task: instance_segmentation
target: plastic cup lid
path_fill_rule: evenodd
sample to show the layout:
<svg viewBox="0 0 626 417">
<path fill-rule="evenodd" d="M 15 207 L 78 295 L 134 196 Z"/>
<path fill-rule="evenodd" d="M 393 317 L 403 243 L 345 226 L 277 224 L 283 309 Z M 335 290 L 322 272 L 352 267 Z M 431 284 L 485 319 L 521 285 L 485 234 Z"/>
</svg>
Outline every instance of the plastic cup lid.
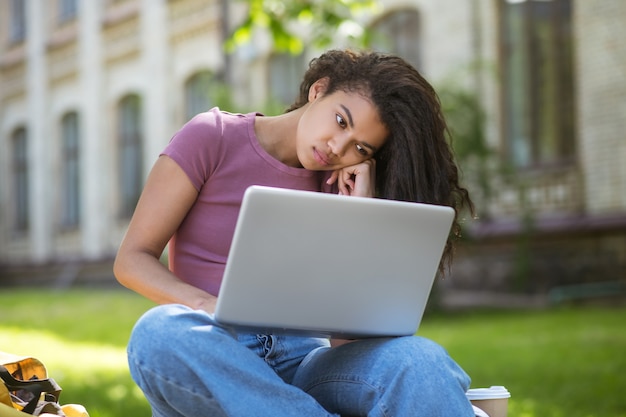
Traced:
<svg viewBox="0 0 626 417">
<path fill-rule="evenodd" d="M 470 400 L 503 399 L 512 397 L 511 396 L 508 390 L 503 386 L 492 386 L 489 388 L 479 388 L 469 389 L 466 393 L 467 398 Z"/>
</svg>

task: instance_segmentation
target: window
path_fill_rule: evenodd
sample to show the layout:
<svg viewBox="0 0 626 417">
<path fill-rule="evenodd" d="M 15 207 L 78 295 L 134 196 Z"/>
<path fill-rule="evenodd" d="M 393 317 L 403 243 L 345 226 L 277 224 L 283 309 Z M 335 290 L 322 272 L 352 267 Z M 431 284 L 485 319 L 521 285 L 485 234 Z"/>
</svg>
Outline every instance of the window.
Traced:
<svg viewBox="0 0 626 417">
<path fill-rule="evenodd" d="M 575 151 L 573 72 L 571 14 L 571 0 L 501 0 L 501 23 L 500 32 L 502 54 L 503 130 L 507 152 L 512 163 L 519 167 L 536 167 L 572 161 Z"/>
<path fill-rule="evenodd" d="M 287 106 L 296 101 L 299 93 L 299 87 L 305 70 L 304 55 L 302 54 L 296 56 L 285 53 L 276 53 L 271 56 L 269 63 L 269 79 L 270 93 L 273 99 L 277 100 L 282 105 Z"/>
<path fill-rule="evenodd" d="M 190 77 L 185 86 L 185 112 L 186 120 L 190 119 L 199 113 L 204 112 L 208 110 L 215 105 L 211 99 L 212 87 L 216 87 L 216 82 L 213 74 L 209 71 L 201 71 Z"/>
<path fill-rule="evenodd" d="M 9 38 L 10 42 L 15 43 L 21 42 L 25 39 L 26 33 L 26 1 L 22 0 L 11 0 L 10 5 L 10 27 Z"/>
<path fill-rule="evenodd" d="M 397 55 L 403 58 L 417 69 L 421 69 L 420 30 L 420 17 L 418 12 L 412 9 L 393 11 L 379 20 L 371 27 L 372 37 L 372 47 L 377 50 Z"/>
<path fill-rule="evenodd" d="M 72 112 L 64 116 L 62 120 L 62 151 L 63 155 L 62 174 L 62 181 L 63 187 L 62 196 L 63 200 L 62 202 L 61 225 L 65 228 L 73 228 L 78 226 L 80 219 L 80 165 L 79 132 L 78 117 L 76 113 Z"/>
<path fill-rule="evenodd" d="M 12 136 L 12 163 L 13 191 L 15 198 L 13 199 L 14 205 L 14 229 L 18 232 L 26 232 L 29 227 L 29 180 L 28 163 L 27 132 L 25 128 L 18 128 Z"/>
<path fill-rule="evenodd" d="M 118 128 L 119 144 L 119 184 L 121 207 L 120 215 L 123 217 L 130 217 L 133 212 L 140 195 L 143 184 L 143 154 L 141 120 L 141 101 L 139 97 L 135 95 L 126 96 L 120 103 L 119 108 L 119 124 Z"/>
<path fill-rule="evenodd" d="M 77 4 L 76 0 L 58 0 L 58 22 L 62 23 L 66 22 L 75 18 L 77 13 Z"/>
</svg>

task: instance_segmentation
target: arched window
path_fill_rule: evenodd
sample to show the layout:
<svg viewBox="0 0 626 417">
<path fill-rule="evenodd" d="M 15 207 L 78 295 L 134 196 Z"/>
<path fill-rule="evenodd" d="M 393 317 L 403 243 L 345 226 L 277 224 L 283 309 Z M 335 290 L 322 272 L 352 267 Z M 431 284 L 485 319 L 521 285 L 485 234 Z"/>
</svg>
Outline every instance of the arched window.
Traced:
<svg viewBox="0 0 626 417">
<path fill-rule="evenodd" d="M 14 201 L 14 230 L 17 232 L 26 232 L 29 227 L 29 209 L 30 205 L 29 192 L 29 179 L 28 152 L 27 133 L 26 129 L 22 127 L 17 129 L 13 134 L 11 139 L 12 151 L 12 169 Z"/>
<path fill-rule="evenodd" d="M 195 74 L 189 78 L 185 85 L 185 116 L 187 121 L 199 113 L 204 112 L 216 105 L 211 98 L 211 88 L 217 84 L 214 75 L 209 71 L 202 71 Z"/>
<path fill-rule="evenodd" d="M 282 105 L 287 106 L 293 103 L 296 99 L 298 95 L 300 82 L 305 71 L 304 54 L 296 56 L 285 53 L 275 53 L 270 57 L 269 64 L 269 80 L 270 92 L 272 99 L 278 100 Z"/>
<path fill-rule="evenodd" d="M 80 146 L 78 116 L 76 112 L 72 112 L 67 114 L 62 118 L 61 123 L 62 157 L 62 201 L 61 224 L 64 228 L 70 228 L 77 227 L 80 221 Z"/>
<path fill-rule="evenodd" d="M 397 55 L 403 58 L 419 70 L 421 69 L 421 50 L 420 27 L 420 17 L 418 12 L 413 9 L 405 9 L 392 12 L 384 16 L 372 25 L 371 29 L 372 35 L 372 47 L 377 50 Z"/>
<path fill-rule="evenodd" d="M 120 215 L 123 217 L 131 217 L 143 187 L 143 143 L 141 98 L 136 95 L 129 95 L 122 99 L 119 105 L 118 110 L 119 168 L 118 170 L 119 178 L 120 202 Z"/>
</svg>

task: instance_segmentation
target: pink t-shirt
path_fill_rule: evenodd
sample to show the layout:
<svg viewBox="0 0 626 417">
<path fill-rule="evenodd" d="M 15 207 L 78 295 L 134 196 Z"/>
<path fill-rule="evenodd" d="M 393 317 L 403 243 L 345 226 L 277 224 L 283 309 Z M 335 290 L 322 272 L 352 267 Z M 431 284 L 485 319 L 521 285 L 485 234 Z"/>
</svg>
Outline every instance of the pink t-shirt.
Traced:
<svg viewBox="0 0 626 417">
<path fill-rule="evenodd" d="M 290 167 L 273 158 L 260 145 L 254 131 L 255 113 L 245 114 L 232 114 L 213 108 L 207 112 L 197 115 L 175 134 L 162 154 L 170 157 L 183 169 L 200 194 L 169 243 L 169 265 L 172 272 L 181 279 L 214 295 L 218 294 L 244 191 L 251 185 L 262 185 L 303 190 L 322 191 L 322 183 L 327 176 L 322 172 Z"/>
</svg>

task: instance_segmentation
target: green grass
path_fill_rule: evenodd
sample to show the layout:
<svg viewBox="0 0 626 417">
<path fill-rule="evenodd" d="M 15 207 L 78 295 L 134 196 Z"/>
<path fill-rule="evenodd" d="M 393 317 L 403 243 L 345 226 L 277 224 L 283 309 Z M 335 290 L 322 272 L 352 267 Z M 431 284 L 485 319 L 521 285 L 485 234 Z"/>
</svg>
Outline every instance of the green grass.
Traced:
<svg viewBox="0 0 626 417">
<path fill-rule="evenodd" d="M 472 387 L 487 387 L 491 385 L 505 385 L 511 393 L 509 417 L 626 417 L 626 308 L 559 308 L 546 311 L 488 312 L 484 311 L 460 315 L 427 318 L 418 333 L 439 342 L 472 377 Z"/>
<path fill-rule="evenodd" d="M 508 417 L 626 417 L 626 308 L 589 307 L 556 309 L 545 311 L 479 311 L 467 313 L 442 314 L 428 313 L 418 333 L 442 344 L 473 378 L 472 387 L 503 385 L 512 393 Z M 79 403 L 86 406 L 92 417 L 150 417 L 150 410 L 145 400 L 128 375 L 125 352 L 125 345 L 134 322 L 152 303 L 126 290 L 75 290 L 59 292 L 48 290 L 14 290 L 2 289 L 0 293 L 0 350 L 37 357 L 45 363 L 51 376 L 63 387 L 61 403 Z"/>
<path fill-rule="evenodd" d="M 55 379 L 63 388 L 60 403 L 78 403 L 84 405 L 92 417 L 151 416 L 150 408 L 128 373 L 125 348 L 133 323 L 154 304 L 135 294 L 125 290 L 104 290 L 100 289 L 63 291 L 45 290 L 12 290 L 2 289 L 0 295 L 0 350 L 37 357 L 46 365 L 49 376 Z"/>
</svg>

